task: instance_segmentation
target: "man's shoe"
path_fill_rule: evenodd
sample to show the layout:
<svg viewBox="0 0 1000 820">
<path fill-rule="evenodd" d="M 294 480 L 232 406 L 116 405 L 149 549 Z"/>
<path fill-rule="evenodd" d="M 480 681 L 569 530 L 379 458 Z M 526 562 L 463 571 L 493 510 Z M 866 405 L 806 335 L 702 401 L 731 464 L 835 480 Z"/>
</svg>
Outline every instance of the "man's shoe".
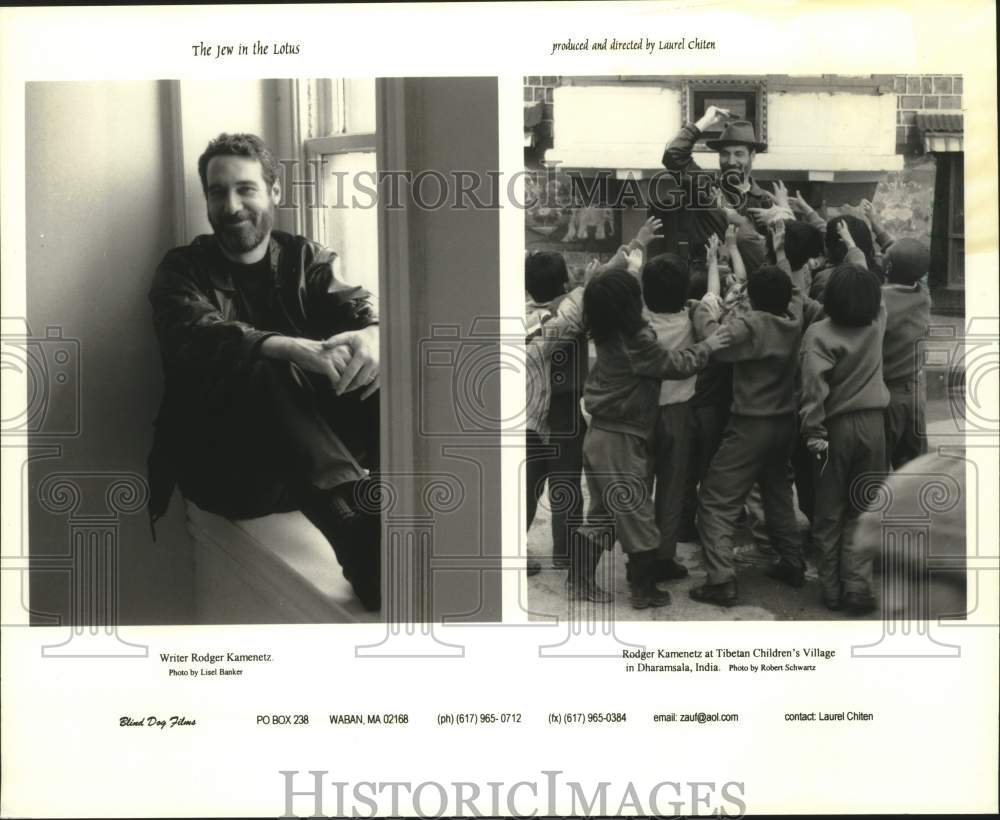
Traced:
<svg viewBox="0 0 1000 820">
<path fill-rule="evenodd" d="M 376 505 L 370 502 L 358 503 L 359 499 L 371 498 L 369 478 L 345 484 L 329 490 L 317 491 L 303 504 L 302 511 L 330 543 L 345 578 L 350 584 L 367 611 L 378 611 L 381 606 L 381 572 L 380 565 L 381 521 Z"/>
<path fill-rule="evenodd" d="M 538 560 L 528 557 L 526 564 L 526 574 L 530 577 L 538 574 L 541 572 L 542 566 Z"/>
<path fill-rule="evenodd" d="M 629 584 L 630 600 L 632 607 L 638 610 L 655 607 L 664 607 L 670 605 L 672 601 L 671 594 L 667 591 L 658 589 L 654 580 L 648 579 L 647 580 Z"/>
<path fill-rule="evenodd" d="M 857 616 L 869 614 L 877 609 L 877 602 L 874 596 L 869 593 L 862 593 L 846 592 L 843 597 L 843 605 L 848 615 Z"/>
<path fill-rule="evenodd" d="M 805 577 L 803 568 L 794 566 L 783 561 L 780 561 L 766 570 L 767 577 L 781 581 L 795 588 L 802 588 L 805 584 Z"/>
<path fill-rule="evenodd" d="M 675 559 L 664 559 L 656 561 L 654 572 L 654 576 L 657 581 L 668 581 L 682 579 L 688 577 L 689 573 L 688 568 Z"/>
<path fill-rule="evenodd" d="M 733 579 L 719 584 L 710 584 L 706 583 L 700 586 L 692 588 L 689 592 L 689 596 L 694 600 L 702 603 L 713 604 L 726 607 L 730 607 L 738 604 L 738 594 L 736 581 Z"/>
</svg>

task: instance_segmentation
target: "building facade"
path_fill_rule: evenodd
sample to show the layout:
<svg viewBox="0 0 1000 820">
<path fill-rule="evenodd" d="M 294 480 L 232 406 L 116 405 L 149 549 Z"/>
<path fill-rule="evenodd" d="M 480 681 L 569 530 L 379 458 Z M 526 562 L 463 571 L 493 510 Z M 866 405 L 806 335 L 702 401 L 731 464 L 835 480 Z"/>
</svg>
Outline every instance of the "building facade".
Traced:
<svg viewBox="0 0 1000 820">
<path fill-rule="evenodd" d="M 646 219 L 650 180 L 660 171 L 664 146 L 685 122 L 695 121 L 709 104 L 724 107 L 754 123 L 758 139 L 767 146 L 755 156 L 753 174 L 760 184 L 779 179 L 792 191 L 798 191 L 827 218 L 864 198 L 871 200 L 884 225 L 894 236 L 919 238 L 933 249 L 929 281 L 938 312 L 964 312 L 964 247 L 962 77 L 956 75 L 678 76 L 628 77 L 525 77 L 525 167 L 543 206 L 527 216 L 526 246 L 562 248 L 572 265 L 581 265 L 589 255 L 610 253 Z M 583 208 L 571 201 L 571 176 L 587 185 L 606 179 L 605 208 Z M 663 213 L 666 237 L 663 249 L 687 252 L 686 218 L 682 212 Z M 700 144 L 695 150 L 695 160 L 704 168 L 716 168 L 715 154 Z"/>
</svg>

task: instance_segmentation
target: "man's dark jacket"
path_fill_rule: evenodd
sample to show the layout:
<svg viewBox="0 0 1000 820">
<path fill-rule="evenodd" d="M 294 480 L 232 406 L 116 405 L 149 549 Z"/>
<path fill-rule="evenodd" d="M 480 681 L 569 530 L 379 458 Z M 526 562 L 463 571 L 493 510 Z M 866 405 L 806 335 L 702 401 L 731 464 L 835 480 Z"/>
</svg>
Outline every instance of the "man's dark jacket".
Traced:
<svg viewBox="0 0 1000 820">
<path fill-rule="evenodd" d="M 171 249 L 157 269 L 149 296 L 164 369 L 165 393 L 157 421 L 153 448 L 149 458 L 150 513 L 153 523 L 165 513 L 178 476 L 177 455 L 191 448 L 183 446 L 200 411 L 219 390 L 248 372 L 259 356 L 260 344 L 269 336 L 280 335 L 321 340 L 343 331 L 363 328 L 378 322 L 376 299 L 368 290 L 342 282 L 334 272 L 336 254 L 305 238 L 273 230 L 266 257 L 274 280 L 248 298 L 248 292 L 231 278 L 231 264 L 225 258 L 214 235 L 200 235 L 189 245 Z"/>
<path fill-rule="evenodd" d="M 725 186 L 720 186 L 721 173 L 700 168 L 692 157 L 693 147 L 702 134 L 694 124 L 686 124 L 665 149 L 662 160 L 664 167 L 671 172 L 684 193 L 689 233 L 689 255 L 693 258 L 703 258 L 708 237 L 714 232 L 722 241 L 727 227 L 727 221 L 723 211 L 715 207 L 694 207 L 700 204 L 694 201 L 699 190 L 704 196 L 711 188 L 722 187 L 723 192 L 727 194 Z M 750 178 L 750 190 L 737 202 L 731 202 L 737 212 L 746 217 L 748 208 L 768 208 L 772 203 L 771 197 Z M 739 238 L 763 242 L 763 238 L 758 232 L 743 228 Z"/>
</svg>

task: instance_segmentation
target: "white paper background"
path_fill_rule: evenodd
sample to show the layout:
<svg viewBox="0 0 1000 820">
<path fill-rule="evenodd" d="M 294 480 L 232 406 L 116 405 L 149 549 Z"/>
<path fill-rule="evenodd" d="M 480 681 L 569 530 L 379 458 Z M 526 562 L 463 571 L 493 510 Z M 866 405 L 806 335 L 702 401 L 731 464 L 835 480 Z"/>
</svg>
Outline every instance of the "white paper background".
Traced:
<svg viewBox="0 0 1000 820">
<path fill-rule="evenodd" d="M 643 797 L 657 781 L 741 781 L 750 812 L 996 811 L 997 793 L 997 572 L 985 570 L 969 580 L 980 605 L 966 625 L 933 628 L 938 639 L 961 647 L 960 659 L 851 659 L 851 645 L 878 641 L 882 623 L 667 623 L 618 625 L 619 637 L 653 647 L 815 646 L 837 650 L 838 658 L 811 675 L 626 675 L 618 658 L 539 658 L 539 645 L 562 641 L 565 625 L 528 625 L 519 613 L 516 575 L 505 586 L 505 611 L 517 627 L 436 628 L 438 639 L 465 647 L 463 657 L 450 659 L 358 659 L 354 647 L 382 640 L 384 627 L 127 628 L 121 637 L 150 646 L 149 660 L 43 659 L 39 647 L 66 639 L 69 630 L 6 628 L 3 635 L 3 814 L 28 816 L 271 815 L 284 811 L 283 770 L 300 770 L 304 789 L 308 770 L 327 770 L 329 780 L 541 781 L 546 768 L 588 785 L 613 780 L 608 809 L 614 812 L 629 779 Z M 4 10 L 2 14 L 2 218 L 3 316 L 24 315 L 24 85 L 25 80 L 448 75 L 500 75 L 501 170 L 509 177 L 522 168 L 522 76 L 529 74 L 961 73 L 964 77 L 966 176 L 966 293 L 969 312 L 997 316 L 997 192 L 994 9 L 987 3 L 724 3 L 354 7 L 143 8 Z M 602 36 L 709 37 L 718 50 L 661 56 L 572 54 L 549 57 L 552 41 Z M 274 653 L 275 662 L 231 679 L 168 679 L 156 653 L 213 649 Z M 501 213 L 502 310 L 511 317 L 522 311 L 523 213 L 510 207 Z M 223 63 L 191 56 L 190 43 L 265 40 L 301 42 L 300 56 L 231 59 Z M 996 451 L 974 454 L 980 467 L 979 554 L 997 556 Z M 517 452 L 505 456 L 504 550 L 517 555 L 521 524 L 517 494 Z M 521 726 L 437 727 L 438 712 L 522 712 Z M 739 711 L 741 722 L 728 725 L 653 725 L 652 711 Z M 877 713 L 872 724 L 786 724 L 784 712 L 853 709 Z M 627 711 L 625 726 L 552 727 L 545 718 L 552 711 Z M 330 727 L 327 712 L 409 712 L 409 726 Z M 197 729 L 157 730 L 118 728 L 118 716 L 185 714 L 198 720 Z M 20 535 L 21 499 L 3 493 L 3 549 Z M 310 713 L 309 727 L 257 727 L 257 713 Z M 523 402 L 523 385 L 515 374 L 504 383 L 503 402 L 512 415 Z M 19 589 L 4 577 L 4 613 L 18 608 Z M 548 814 L 544 796 L 533 802 L 523 791 L 516 808 Z M 311 801 L 299 798 L 297 814 L 311 814 Z"/>
</svg>

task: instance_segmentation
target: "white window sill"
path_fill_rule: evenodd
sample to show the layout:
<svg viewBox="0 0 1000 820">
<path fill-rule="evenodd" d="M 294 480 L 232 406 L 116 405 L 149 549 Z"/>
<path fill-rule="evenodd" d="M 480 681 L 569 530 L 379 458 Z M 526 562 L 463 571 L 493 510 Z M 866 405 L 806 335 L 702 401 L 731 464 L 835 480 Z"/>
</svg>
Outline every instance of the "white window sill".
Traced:
<svg viewBox="0 0 1000 820">
<path fill-rule="evenodd" d="M 342 572 L 331 546 L 316 528 L 300 513 L 283 513 L 250 520 L 234 521 L 207 512 L 186 501 L 187 527 L 195 543 L 195 597 L 197 622 L 205 624 L 294 623 L 342 623 L 379 621 L 379 614 L 365 611 Z"/>
</svg>

